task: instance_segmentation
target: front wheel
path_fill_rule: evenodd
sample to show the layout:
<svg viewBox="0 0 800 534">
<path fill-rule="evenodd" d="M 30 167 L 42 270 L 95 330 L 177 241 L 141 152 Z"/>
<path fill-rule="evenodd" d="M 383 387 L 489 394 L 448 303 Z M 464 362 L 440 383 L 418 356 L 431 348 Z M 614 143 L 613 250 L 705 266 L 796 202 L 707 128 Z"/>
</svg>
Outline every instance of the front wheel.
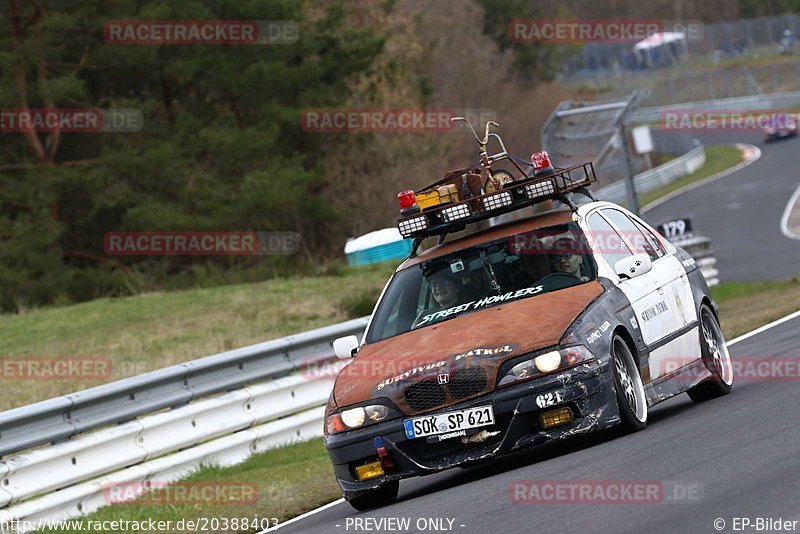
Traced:
<svg viewBox="0 0 800 534">
<path fill-rule="evenodd" d="M 732 364 L 725 340 L 718 322 L 708 306 L 702 305 L 700 312 L 700 342 L 702 359 L 706 367 L 711 372 L 712 377 L 687 391 L 690 398 L 695 402 L 701 402 L 727 394 L 731 391 L 734 378 Z"/>
<path fill-rule="evenodd" d="M 617 402 L 621 421 L 617 431 L 623 434 L 631 433 L 644 429 L 647 423 L 648 407 L 642 381 L 631 351 L 622 337 L 615 335 L 613 339 L 611 351 Z"/>
<path fill-rule="evenodd" d="M 355 509 L 359 511 L 363 511 L 388 505 L 394 502 L 397 498 L 399 487 L 399 481 L 395 480 L 387 483 L 374 490 L 368 492 L 351 498 L 346 498 L 347 502 Z"/>
</svg>

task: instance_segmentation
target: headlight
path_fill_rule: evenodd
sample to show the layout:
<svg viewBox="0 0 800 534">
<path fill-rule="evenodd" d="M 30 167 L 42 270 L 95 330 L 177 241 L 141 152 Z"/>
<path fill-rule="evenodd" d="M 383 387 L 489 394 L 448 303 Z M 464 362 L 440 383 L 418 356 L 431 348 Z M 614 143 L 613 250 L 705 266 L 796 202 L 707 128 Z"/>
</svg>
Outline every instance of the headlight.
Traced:
<svg viewBox="0 0 800 534">
<path fill-rule="evenodd" d="M 498 385 L 500 386 L 507 385 L 522 380 L 533 378 L 545 373 L 549 373 L 561 368 L 568 367 L 594 359 L 592 354 L 584 345 L 578 345 L 533 356 L 529 359 L 521 362 L 515 365 L 503 375 Z"/>
<path fill-rule="evenodd" d="M 555 370 L 561 365 L 561 354 L 557 351 L 552 351 L 536 357 L 534 360 L 535 365 L 538 370 L 542 372 L 550 372 Z"/>
<path fill-rule="evenodd" d="M 358 407 L 344 410 L 339 413 L 330 414 L 327 418 L 327 429 L 329 434 L 337 433 L 375 423 L 385 420 L 389 416 L 390 412 L 389 407 L 382 405 L 370 405 L 363 407 Z"/>
<path fill-rule="evenodd" d="M 365 409 L 361 407 L 352 409 L 348 410 L 345 410 L 341 412 L 342 421 L 347 427 L 354 428 L 360 427 L 364 422 L 365 420 Z"/>
</svg>

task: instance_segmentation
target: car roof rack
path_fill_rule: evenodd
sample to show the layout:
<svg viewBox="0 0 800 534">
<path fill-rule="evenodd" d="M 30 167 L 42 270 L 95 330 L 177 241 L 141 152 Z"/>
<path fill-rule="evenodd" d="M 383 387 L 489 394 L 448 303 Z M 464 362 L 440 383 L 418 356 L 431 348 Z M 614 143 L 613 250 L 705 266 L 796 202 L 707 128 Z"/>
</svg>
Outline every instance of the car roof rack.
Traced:
<svg viewBox="0 0 800 534">
<path fill-rule="evenodd" d="M 467 119 L 455 116 L 451 121 L 463 121 L 468 124 L 479 146 L 480 161 L 471 167 L 449 172 L 441 179 L 417 191 L 406 190 L 398 194 L 401 211 L 397 226 L 403 238 L 414 238 L 411 257 L 415 255 L 422 240 L 437 235 L 441 245 L 446 234 L 463 230 L 466 226 L 550 200 L 558 200 L 574 211 L 578 208 L 567 193 L 581 193 L 593 200 L 594 196 L 586 188 L 597 181 L 592 161 L 563 168 L 556 167 L 551 163 L 548 153 L 543 151 L 532 154 L 531 161 L 509 154 L 499 134 L 490 131 L 492 126 L 499 126 L 495 121 L 486 122 L 484 138 L 480 139 Z M 502 150 L 490 156 L 487 147 L 489 139 L 495 139 Z M 514 171 L 497 167 L 500 162 L 512 165 Z"/>
<path fill-rule="evenodd" d="M 531 206 L 550 200 L 559 200 L 574 211 L 577 207 L 566 194 L 573 192 L 582 192 L 591 198 L 595 198 L 587 191 L 580 191 L 596 181 L 596 176 L 591 161 L 566 168 L 555 168 L 550 172 L 538 176 L 516 180 L 507 184 L 499 191 L 473 196 L 466 199 L 441 204 L 398 219 L 397 223 L 401 236 L 413 238 L 418 241 L 431 236 L 440 236 L 462 230 L 468 225 Z M 441 185 L 441 181 L 418 191 L 424 193 Z M 518 163 L 531 164 L 519 158 L 511 156 Z M 454 178 L 460 178 L 475 168 L 471 168 Z"/>
</svg>

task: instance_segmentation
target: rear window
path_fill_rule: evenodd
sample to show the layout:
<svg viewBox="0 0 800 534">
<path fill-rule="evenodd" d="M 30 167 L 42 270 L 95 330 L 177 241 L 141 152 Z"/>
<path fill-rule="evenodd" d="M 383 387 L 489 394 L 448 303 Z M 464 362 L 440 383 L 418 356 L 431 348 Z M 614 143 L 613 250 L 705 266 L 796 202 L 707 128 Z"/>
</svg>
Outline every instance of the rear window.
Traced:
<svg viewBox="0 0 800 534">
<path fill-rule="evenodd" d="M 412 266 L 396 273 L 377 308 L 366 337 L 368 344 L 413 330 L 425 327 L 505 302 L 527 298 L 588 282 L 596 278 L 596 268 L 582 233 L 576 224 L 570 223 L 513 235 L 465 249 Z"/>
</svg>

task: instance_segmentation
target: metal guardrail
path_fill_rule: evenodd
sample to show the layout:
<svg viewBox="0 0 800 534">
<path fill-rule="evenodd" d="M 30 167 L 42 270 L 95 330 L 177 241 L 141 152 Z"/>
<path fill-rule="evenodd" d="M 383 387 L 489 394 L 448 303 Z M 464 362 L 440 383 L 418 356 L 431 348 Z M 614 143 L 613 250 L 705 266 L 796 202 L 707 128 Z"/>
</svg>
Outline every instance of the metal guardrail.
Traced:
<svg viewBox="0 0 800 534">
<path fill-rule="evenodd" d="M 757 111 L 762 110 L 780 110 L 800 107 L 800 92 L 785 92 L 783 93 L 762 94 L 702 101 L 639 109 L 630 114 L 628 122 L 637 124 L 652 123 L 661 120 L 663 113 L 668 112 L 695 111 L 711 111 L 730 110 L 734 111 L 751 110 Z"/>
<path fill-rule="evenodd" d="M 148 482 L 173 482 L 206 465 L 232 465 L 275 446 L 322 435 L 323 407 L 330 394 L 336 373 L 344 362 L 333 363 L 333 339 L 352 334 L 360 338 L 368 322 L 368 316 L 268 342 L 238 349 L 1 413 L 0 445 L 5 456 L 0 463 L 0 523 L 16 520 L 32 521 L 65 519 L 89 513 L 108 503 L 108 488 L 121 484 L 130 499 L 146 490 Z"/>
<path fill-rule="evenodd" d="M 315 359 L 332 357 L 332 339 L 348 335 L 360 335 L 366 327 L 367 318 L 361 318 L 192 361 L 11 410 L 0 412 L 0 456 L 67 439 L 73 436 L 109 425 L 123 423 L 149 413 L 168 408 L 177 408 L 197 399 L 210 395 L 242 388 L 246 384 L 287 375 Z"/>
<path fill-rule="evenodd" d="M 705 151 L 703 145 L 697 145 L 685 154 L 657 167 L 634 176 L 635 187 L 638 193 L 646 193 L 667 185 L 682 176 L 693 173 L 705 163 Z M 619 180 L 595 192 L 597 198 L 617 203 L 624 203 L 626 199 L 626 184 L 624 180 Z"/>
</svg>

